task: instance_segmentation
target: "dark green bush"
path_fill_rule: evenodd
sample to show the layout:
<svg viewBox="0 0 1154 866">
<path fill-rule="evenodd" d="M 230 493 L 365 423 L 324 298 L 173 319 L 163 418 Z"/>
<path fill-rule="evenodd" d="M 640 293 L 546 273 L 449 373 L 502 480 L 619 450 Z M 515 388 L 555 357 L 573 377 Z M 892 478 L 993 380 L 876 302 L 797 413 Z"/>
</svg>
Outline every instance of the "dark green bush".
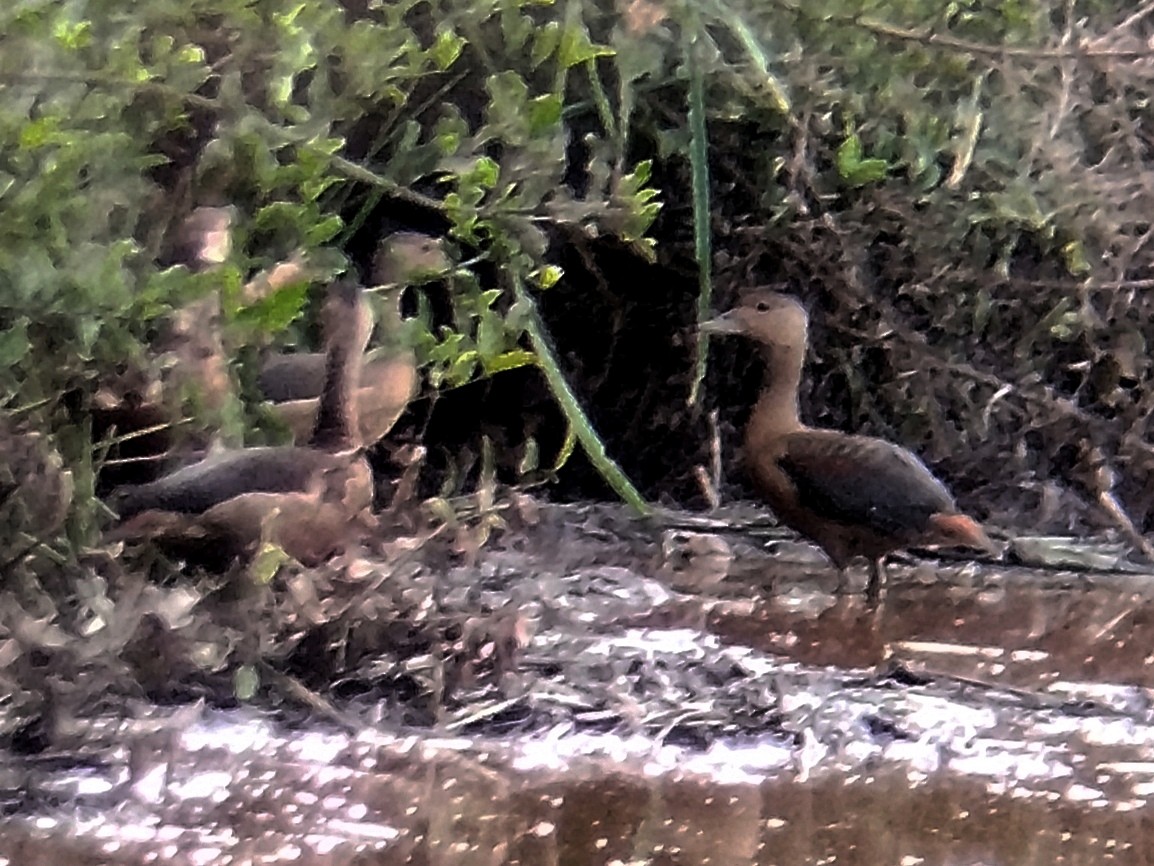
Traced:
<svg viewBox="0 0 1154 866">
<path fill-rule="evenodd" d="M 91 453 L 83 401 L 123 366 L 160 376 L 153 334 L 177 309 L 219 291 L 227 354 L 302 327 L 303 285 L 246 308 L 240 289 L 251 275 L 299 253 L 309 262 L 312 282 L 367 263 L 363 238 L 416 212 L 449 240 L 451 320 L 437 321 L 425 303 L 413 335 L 432 388 L 447 388 L 540 362 L 590 453 L 601 454 L 552 358 L 533 302 L 539 290 L 569 282 L 553 254 L 568 232 L 616 238 L 640 258 L 672 263 L 688 252 L 702 267 L 701 315 L 710 309 L 711 266 L 722 298 L 747 282 L 787 283 L 820 309 L 818 365 L 811 400 L 838 426 L 884 431 L 952 464 L 984 437 L 991 452 L 1010 452 L 1024 419 L 1044 440 L 1015 469 L 1034 476 L 1065 469 L 1052 443 L 1085 439 L 1084 454 L 1115 455 L 1127 467 L 1153 466 L 1141 409 L 1118 405 L 1119 382 L 1149 382 L 1146 275 L 1152 202 L 1141 123 L 1150 88 L 1144 18 L 1118 3 L 1056 9 L 1026 3 L 672 2 L 266 2 L 20 3 L 0 10 L 0 207 L 0 388 L 8 410 L 55 438 L 77 482 L 75 540 L 93 538 Z M 197 274 L 161 266 L 167 230 L 197 204 L 228 204 L 238 212 L 234 251 L 218 270 Z M 243 433 L 235 404 L 211 410 L 185 401 L 194 425 Z M 645 236 L 658 214 L 658 196 L 668 205 L 656 232 L 664 247 Z M 890 373 L 878 384 L 863 357 Z M 901 373 L 918 368 L 938 374 L 912 380 Z"/>
</svg>

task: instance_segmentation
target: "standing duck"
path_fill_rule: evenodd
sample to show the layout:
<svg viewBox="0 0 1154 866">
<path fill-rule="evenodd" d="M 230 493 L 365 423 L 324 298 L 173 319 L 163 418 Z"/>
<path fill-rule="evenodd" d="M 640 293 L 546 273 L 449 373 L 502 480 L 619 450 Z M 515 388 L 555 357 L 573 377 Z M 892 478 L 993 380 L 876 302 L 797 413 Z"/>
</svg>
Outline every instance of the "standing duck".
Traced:
<svg viewBox="0 0 1154 866">
<path fill-rule="evenodd" d="M 384 345 L 365 355 L 355 396 L 360 441 L 366 446 L 376 443 L 391 430 L 415 394 L 418 383 L 415 355 L 412 350 L 391 345 Z M 264 362 L 258 378 L 258 386 L 263 396 L 270 402 L 272 410 L 292 431 L 294 444 L 307 444 L 313 435 L 326 375 L 326 353 L 301 352 L 290 354 L 276 354 Z M 397 307 L 399 295 L 391 299 L 380 328 L 387 343 L 395 343 L 400 329 L 400 316 Z M 363 315 L 371 317 L 366 300 L 362 298 Z"/>
<path fill-rule="evenodd" d="M 400 289 L 448 271 L 452 266 L 440 239 L 414 232 L 395 232 L 383 238 L 374 254 L 372 276 L 374 286 L 388 289 L 384 294 L 386 302 L 379 326 L 380 346 L 366 356 L 356 397 L 361 437 L 366 446 L 376 443 L 390 431 L 415 395 L 418 384 L 416 358 L 411 348 L 401 346 Z M 311 434 L 323 385 L 325 362 L 323 353 L 274 354 L 263 364 L 258 380 L 258 387 L 276 415 L 289 427 L 297 444 L 305 443 Z"/>
<path fill-rule="evenodd" d="M 322 315 L 325 338 L 324 381 L 313 430 L 306 446 L 257 447 L 219 452 L 150 483 L 123 487 L 114 492 L 111 503 L 123 522 L 116 532 L 119 537 L 154 536 L 159 538 L 224 537 L 248 548 L 263 539 L 274 541 L 293 557 L 308 564 L 321 561 L 344 545 L 353 524 L 372 504 L 373 486 L 370 468 L 362 452 L 356 400 L 363 354 L 373 322 L 356 283 L 340 282 L 330 288 Z"/>
<path fill-rule="evenodd" d="M 885 579 L 884 556 L 895 550 L 913 545 L 936 544 L 992 549 L 992 544 L 980 524 L 958 510 L 950 493 L 914 453 L 881 439 L 807 427 L 799 419 L 798 393 L 807 345 L 808 316 L 795 298 L 767 291 L 746 294 L 736 308 L 701 325 L 704 332 L 714 334 L 740 334 L 761 343 L 768 367 L 767 382 L 748 422 L 744 442 L 746 459 L 755 480 L 779 520 L 819 545 L 839 571 L 839 592 L 844 584 L 846 568 L 856 555 L 870 558 L 868 597 L 876 598 Z"/>
</svg>

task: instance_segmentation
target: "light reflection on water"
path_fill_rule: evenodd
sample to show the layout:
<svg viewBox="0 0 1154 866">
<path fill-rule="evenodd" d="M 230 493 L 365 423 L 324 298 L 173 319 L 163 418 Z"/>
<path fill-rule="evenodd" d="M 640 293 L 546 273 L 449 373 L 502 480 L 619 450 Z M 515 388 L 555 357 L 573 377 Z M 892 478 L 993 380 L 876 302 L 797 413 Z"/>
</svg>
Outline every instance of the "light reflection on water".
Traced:
<svg viewBox="0 0 1154 866">
<path fill-rule="evenodd" d="M 694 717 L 696 695 L 679 699 L 664 729 L 636 725 L 633 733 L 607 734 L 576 722 L 506 739 L 379 731 L 285 730 L 251 713 L 209 713 L 168 735 L 118 744 L 121 757 L 95 769 L 28 771 L 27 797 L 0 835 L 0 857 L 21 864 L 99 863 L 534 864 L 588 863 L 721 864 L 884 863 L 1015 864 L 1148 862 L 1147 826 L 1154 813 L 1154 724 L 1149 697 L 1154 604 L 1146 586 L 1078 584 L 1058 591 L 1028 584 L 976 588 L 944 580 L 939 584 L 897 583 L 881 610 L 868 610 L 859 597 L 835 597 L 796 587 L 740 604 L 709 606 L 704 628 L 652 627 L 641 618 L 582 637 L 580 656 L 590 670 L 629 671 L 622 659 L 685 668 L 709 660 L 707 674 L 734 669 L 768 690 L 776 716 L 768 734 L 715 736 L 689 748 L 668 735 L 680 718 Z M 525 655 L 552 661 L 559 635 L 541 632 Z M 891 661 L 924 678 L 888 679 L 876 671 Z M 602 708 L 580 705 L 591 718 Z"/>
<path fill-rule="evenodd" d="M 695 863 L 815 863 L 836 856 L 840 862 L 1058 863 L 1138 845 L 1143 821 L 1131 823 L 1126 813 L 1150 817 L 1146 797 L 1154 793 L 1154 731 L 1131 720 L 1063 719 L 1046 710 L 1016 713 L 1014 724 L 1034 726 L 1029 737 L 996 735 L 1008 723 L 996 706 L 959 712 L 945 701 L 917 696 L 902 722 L 915 739 L 858 738 L 845 743 L 821 742 L 810 728 L 798 744 L 771 737 L 715 742 L 704 749 L 689 749 L 648 738 L 559 730 L 513 740 L 400 736 L 366 730 L 354 736 L 328 731 L 288 731 L 245 713 L 208 713 L 155 754 L 155 763 L 129 781 L 123 768 L 110 768 L 102 787 L 92 773 L 56 773 L 51 789 L 80 806 L 46 808 L 9 822 L 0 850 L 19 841 L 29 864 L 85 851 L 86 863 L 483 863 L 642 862 Z M 143 778 L 164 783 L 149 797 L 140 789 Z M 1023 845 L 1020 821 L 1030 822 L 1032 845 Z M 1109 749 L 1110 760 L 1097 760 L 1098 748 Z"/>
</svg>

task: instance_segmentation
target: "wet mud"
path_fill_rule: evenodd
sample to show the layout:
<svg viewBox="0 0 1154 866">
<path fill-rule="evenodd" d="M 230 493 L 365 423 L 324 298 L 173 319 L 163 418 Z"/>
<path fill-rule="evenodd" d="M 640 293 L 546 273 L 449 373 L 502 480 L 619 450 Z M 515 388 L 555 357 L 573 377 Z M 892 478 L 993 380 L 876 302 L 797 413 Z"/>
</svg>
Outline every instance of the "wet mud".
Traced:
<svg viewBox="0 0 1154 866">
<path fill-rule="evenodd" d="M 342 725 L 322 714 L 289 725 L 255 708 L 228 711 L 134 705 L 118 718 L 89 719 L 69 750 L 0 759 L 0 793 L 6 814 L 0 833 L 0 863 L 600 864 L 878 863 L 1021 864 L 1154 862 L 1154 723 L 1149 680 L 1154 648 L 1154 574 L 1069 571 L 912 556 L 891 565 L 889 592 L 874 606 L 860 593 L 835 595 L 836 576 L 813 549 L 771 529 L 718 529 L 747 523 L 747 512 L 676 526 L 635 521 L 616 508 L 545 507 L 535 525 L 502 533 L 470 564 L 425 563 L 445 593 L 485 610 L 506 604 L 520 616 L 524 642 L 511 667 L 494 680 L 465 683 L 432 726 L 410 726 L 364 696 L 342 704 Z"/>
</svg>

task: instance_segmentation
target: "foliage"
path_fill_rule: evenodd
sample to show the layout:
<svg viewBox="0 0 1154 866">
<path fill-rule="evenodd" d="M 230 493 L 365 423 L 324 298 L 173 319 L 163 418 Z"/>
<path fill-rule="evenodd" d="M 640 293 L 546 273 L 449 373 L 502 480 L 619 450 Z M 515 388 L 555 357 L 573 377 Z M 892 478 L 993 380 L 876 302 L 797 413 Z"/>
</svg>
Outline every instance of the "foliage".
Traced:
<svg viewBox="0 0 1154 866">
<path fill-rule="evenodd" d="M 87 657 L 118 671 L 135 643 L 187 619 L 194 597 L 177 611 L 140 612 L 123 580 L 107 580 L 100 568 L 119 573 L 108 554 L 91 548 L 104 517 L 93 493 L 101 446 L 93 443 L 87 412 L 109 380 L 164 381 L 173 359 L 158 355 L 158 339 L 179 319 L 192 326 L 200 346 L 222 346 L 226 361 L 272 339 L 300 340 L 307 284 L 355 267 L 367 274 L 369 261 L 352 258 L 351 241 L 379 213 L 403 204 L 433 214 L 446 226 L 452 266 L 438 275 L 450 287 L 451 320 L 435 320 L 425 302 L 409 333 L 433 388 L 448 388 L 540 360 L 525 336 L 527 305 L 513 300 L 514 284 L 546 289 L 565 277 L 546 255 L 549 225 L 568 220 L 640 243 L 656 211 L 645 168 L 624 172 L 623 141 L 591 160 L 599 184 L 578 198 L 564 188 L 568 128 L 563 117 L 570 77 L 611 50 L 592 42 L 577 5 L 563 19 L 552 20 L 550 3 L 390 2 L 356 14 L 333 0 L 312 3 L 150 0 L 143 4 L 19 2 L 0 9 L 5 46 L 0 58 L 0 339 L 0 396 L 36 433 L 13 437 L 5 499 L 13 535 L 4 567 L 11 622 L 37 617 L 59 650 L 52 663 L 58 674 Z M 228 205 L 237 213 L 231 254 L 209 272 L 169 265 L 174 227 L 197 205 Z M 154 652 L 140 654 L 153 678 L 134 673 L 151 693 L 164 692 L 191 671 L 250 670 L 252 659 L 229 651 L 209 659 L 177 644 L 157 668 Z M 198 427 L 238 433 L 234 401 L 215 402 L 182 390 L 174 396 Z M 249 298 L 248 279 L 291 262 L 306 265 L 268 298 Z M 25 695 L 54 690 L 32 664 L 12 674 Z M 200 605 L 194 627 L 217 633 L 216 616 Z M 6 646 L 34 650 L 5 627 L 0 634 Z M 52 539 L 71 503 L 68 539 Z M 260 557 L 252 573 L 277 566 Z M 36 488 L 47 466 L 51 482 Z"/>
<path fill-rule="evenodd" d="M 0 395 L 25 426 L 12 448 L 57 476 L 58 503 L 72 503 L 68 553 L 39 544 L 59 518 L 12 501 L 38 563 L 78 565 L 100 522 L 86 409 L 103 383 L 127 369 L 164 377 L 155 338 L 176 313 L 219 296 L 227 360 L 271 340 L 303 341 L 309 286 L 352 268 L 368 273 L 363 236 L 415 214 L 447 239 L 448 267 L 419 279 L 448 287 L 448 315 L 423 293 L 409 332 L 432 389 L 444 390 L 538 364 L 572 425 L 561 455 L 578 438 L 622 494 L 640 503 L 596 436 L 536 307 L 543 292 L 582 291 L 559 266 L 555 248 L 567 238 L 613 237 L 640 260 L 668 264 L 682 251 L 699 266 L 697 317 L 709 312 L 712 268 L 723 301 L 747 283 L 786 283 L 814 306 L 819 358 L 808 402 L 836 426 L 886 433 L 964 475 L 1013 492 L 1059 468 L 1095 495 L 1110 493 L 1110 460 L 1153 475 L 1146 404 L 1126 393 L 1154 383 L 1148 352 L 1154 309 L 1147 297 L 1154 205 L 1142 119 L 1153 88 L 1146 17 L 1123 4 L 809 0 L 618 0 L 402 0 L 386 3 L 214 0 L 141 2 L 17 0 L 0 9 L 0 362 Z M 198 204 L 230 205 L 238 214 L 233 250 L 219 268 L 204 274 L 165 265 L 171 227 Z M 273 296 L 254 301 L 244 291 L 252 275 L 298 257 L 309 270 Z M 239 423 L 234 406 L 184 405 L 204 428 Z M 612 286 L 637 306 L 658 307 L 663 291 Z M 678 355 L 693 384 L 704 380 L 704 347 L 695 364 Z M 8 487 L 22 491 L 36 473 L 12 471 Z M 677 220 L 696 224 L 686 251 Z"/>
<path fill-rule="evenodd" d="M 1148 11 L 1118 2 L 1038 3 L 815 2 L 731 0 L 701 5 L 629 3 L 628 13 L 646 42 L 662 50 L 631 53 L 632 80 L 654 83 L 678 79 L 692 93 L 696 62 L 708 83 L 712 236 L 721 256 L 714 290 L 724 304 L 750 282 L 789 287 L 815 309 L 811 418 L 842 428 L 875 432 L 914 446 L 1005 521 L 1068 485 L 1119 522 L 1112 486 L 1140 525 L 1154 523 L 1154 454 L 1143 394 L 1154 382 L 1146 348 L 1154 338 L 1147 287 L 1154 246 L 1148 223 L 1154 204 L 1142 113 L 1154 87 Z M 686 152 L 686 125 L 668 126 L 669 101 L 638 99 L 632 127 L 651 134 L 662 157 Z M 692 56 L 682 48 L 685 29 L 696 33 Z"/>
<path fill-rule="evenodd" d="M 7 218 L 0 230 L 0 359 L 0 391 L 11 408 L 42 404 L 38 417 L 60 421 L 59 399 L 76 388 L 87 394 L 119 366 L 149 366 L 148 340 L 154 324 L 206 293 L 222 291 L 228 346 L 244 344 L 297 318 L 305 299 L 299 289 L 247 308 L 238 291 L 247 275 L 303 251 L 320 279 L 351 266 L 329 249 L 370 210 L 391 197 L 419 202 L 444 215 L 458 244 L 532 285 L 549 285 L 560 277 L 545 259 L 549 219 L 604 220 L 610 231 L 638 240 L 653 217 L 652 192 L 625 174 L 581 201 L 564 191 L 566 128 L 561 117 L 570 73 L 612 50 L 592 43 L 579 11 L 539 26 L 550 5 L 500 2 L 389 3 L 357 16 L 336 3 L 151 2 L 131 9 L 96 1 L 87 3 L 14 3 L 0 12 L 6 45 L 0 64 L 0 190 Z M 535 360 L 522 346 L 523 329 L 505 291 L 463 267 L 451 274 L 455 318 L 416 337 L 434 386 L 455 385 Z M 200 201 L 239 207 L 239 241 L 224 267 L 206 276 L 157 266 L 167 227 Z M 435 179 L 435 197 L 408 192 L 413 183 Z M 85 463 L 82 443 L 67 459 Z"/>
</svg>

